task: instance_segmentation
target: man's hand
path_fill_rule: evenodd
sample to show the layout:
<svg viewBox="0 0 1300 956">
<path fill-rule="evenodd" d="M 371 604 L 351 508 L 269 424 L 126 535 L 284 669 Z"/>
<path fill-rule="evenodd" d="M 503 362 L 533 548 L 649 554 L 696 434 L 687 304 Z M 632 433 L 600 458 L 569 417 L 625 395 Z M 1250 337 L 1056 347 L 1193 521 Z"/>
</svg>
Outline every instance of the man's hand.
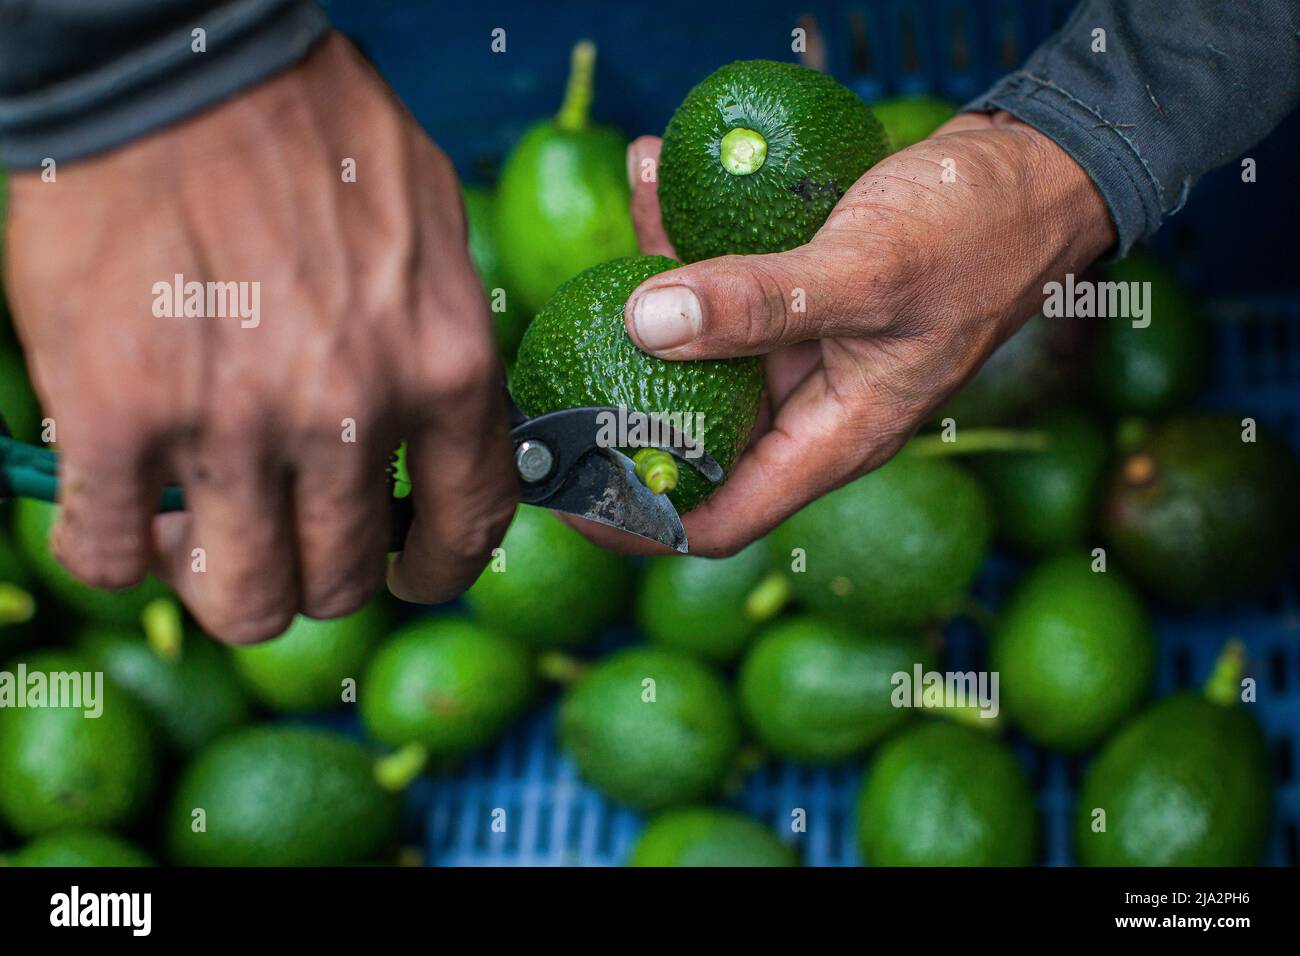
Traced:
<svg viewBox="0 0 1300 956">
<path fill-rule="evenodd" d="M 627 331 L 643 349 L 671 361 L 764 354 L 768 381 L 765 407 L 751 444 L 716 495 L 684 518 L 693 554 L 720 555 L 735 552 L 814 499 L 883 464 L 1041 303 L 1043 283 L 1085 267 L 1116 241 L 1108 211 L 1085 172 L 1049 139 L 1011 117 L 964 115 L 949 122 L 931 138 L 881 161 L 849 190 L 810 244 L 782 254 L 722 257 L 653 276 L 634 293 L 626 306 Z M 629 147 L 634 215 L 643 252 L 674 255 L 661 226 L 654 179 L 641 174 L 656 167 L 660 140 L 643 136 Z M 629 538 L 583 528 L 603 544 L 644 551 Z"/>
<path fill-rule="evenodd" d="M 36 382 L 64 454 L 63 516 L 55 532 L 55 551 L 73 572 L 92 584 L 117 588 L 137 582 L 151 566 L 172 583 L 206 629 L 226 640 L 244 642 L 274 637 L 299 610 L 316 618 L 343 615 L 362 605 L 383 579 L 388 529 L 384 464 L 400 439 L 407 439 L 417 519 L 388 579 L 397 596 L 422 602 L 448 598 L 473 582 L 511 518 L 516 493 L 501 384 L 485 297 L 466 251 L 466 226 L 456 177 L 449 163 L 344 40 L 332 36 L 301 65 L 204 114 L 95 159 L 59 167 L 54 183 L 27 172 L 12 176 L 8 286 Z M 181 274 L 186 282 L 257 283 L 260 319 L 155 316 L 155 286 Z M 189 512 L 155 518 L 161 487 L 176 480 L 183 484 Z M 343 181 L 346 162 L 355 161 L 355 182 Z"/>
</svg>

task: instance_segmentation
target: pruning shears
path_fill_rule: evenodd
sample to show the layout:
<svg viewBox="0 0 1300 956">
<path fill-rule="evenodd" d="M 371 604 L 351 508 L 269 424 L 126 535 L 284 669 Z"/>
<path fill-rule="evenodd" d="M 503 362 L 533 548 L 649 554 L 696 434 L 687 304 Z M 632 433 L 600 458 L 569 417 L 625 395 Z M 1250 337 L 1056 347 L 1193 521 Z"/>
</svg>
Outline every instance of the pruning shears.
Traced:
<svg viewBox="0 0 1300 956">
<path fill-rule="evenodd" d="M 571 514 L 661 543 L 681 553 L 688 553 L 687 537 L 679 515 L 666 495 L 653 493 L 637 476 L 634 462 L 621 451 L 600 440 L 609 430 L 609 425 L 628 410 L 610 407 L 585 407 L 557 411 L 530 418 L 523 415 L 511 401 L 513 462 L 520 484 L 521 502 Z M 58 452 L 12 439 L 0 417 L 0 500 L 22 496 L 50 502 L 58 501 Z M 660 441 L 647 441 L 644 447 L 658 448 L 691 467 L 713 485 L 722 482 L 723 470 L 694 440 L 664 421 L 657 430 Z M 390 497 L 390 550 L 401 550 L 415 513 L 411 497 Z M 160 512 L 185 511 L 184 495 L 178 486 L 165 488 L 160 503 Z"/>
</svg>

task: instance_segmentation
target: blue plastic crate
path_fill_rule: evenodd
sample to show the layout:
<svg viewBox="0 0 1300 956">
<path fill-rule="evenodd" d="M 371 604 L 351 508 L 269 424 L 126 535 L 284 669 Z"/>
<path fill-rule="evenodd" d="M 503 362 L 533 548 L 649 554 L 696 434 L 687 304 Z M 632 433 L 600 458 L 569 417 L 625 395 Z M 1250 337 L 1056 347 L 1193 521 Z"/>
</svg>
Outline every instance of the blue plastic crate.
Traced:
<svg viewBox="0 0 1300 956">
<path fill-rule="evenodd" d="M 884 0 L 852 3 L 751 1 L 743 15 L 682 0 L 631 5 L 575 0 L 561 4 L 495 3 L 456 7 L 444 4 L 334 0 L 327 3 L 337 26 L 358 42 L 467 179 L 491 180 L 496 163 L 528 123 L 554 112 L 560 99 L 570 45 L 580 37 L 594 38 L 600 50 L 595 115 L 632 135 L 660 131 L 688 88 L 724 61 L 755 57 L 790 59 L 790 30 L 814 20 L 825 40 L 828 70 L 867 99 L 897 93 L 933 92 L 961 103 L 1018 63 L 1067 16 L 1072 0 Z M 1290 244 L 1276 241 L 1300 220 L 1300 196 L 1290 175 L 1264 176 L 1246 188 L 1232 164 L 1206 177 L 1156 240 L 1157 249 L 1195 291 L 1214 297 L 1214 368 L 1205 406 L 1248 414 L 1283 429 L 1300 449 L 1300 302 Z M 434 865 L 607 865 L 622 862 L 643 822 L 638 815 L 610 803 L 583 784 L 553 742 L 553 705 L 456 773 L 422 781 L 409 799 L 412 821 L 423 818 L 427 862 Z M 1276 822 L 1268 863 L 1300 865 L 1300 582 L 1293 580 L 1268 601 L 1229 615 L 1161 616 L 1160 694 L 1199 683 L 1228 636 L 1244 640 L 1260 687 L 1255 711 L 1268 731 L 1278 778 Z M 857 864 L 852 809 L 864 767 L 809 769 L 777 765 L 754 772 L 733 802 L 788 835 L 791 808 L 806 809 L 808 828 L 796 842 L 809 865 Z M 1069 864 L 1072 797 L 1086 760 L 1061 758 L 1021 745 L 1020 753 L 1037 787 L 1044 864 Z M 1262 170 L 1291 170 L 1300 144 L 1300 116 L 1293 116 L 1252 152 Z M 962 669 L 979 665 L 984 642 L 969 625 L 957 621 L 947 632 L 949 664 Z M 980 583 L 981 596 L 995 602 L 1020 570 L 1010 559 L 996 558 Z M 489 36 L 497 26 L 507 30 L 507 54 L 490 53 Z M 506 832 L 492 832 L 492 814 L 499 807 L 507 812 Z"/>
</svg>

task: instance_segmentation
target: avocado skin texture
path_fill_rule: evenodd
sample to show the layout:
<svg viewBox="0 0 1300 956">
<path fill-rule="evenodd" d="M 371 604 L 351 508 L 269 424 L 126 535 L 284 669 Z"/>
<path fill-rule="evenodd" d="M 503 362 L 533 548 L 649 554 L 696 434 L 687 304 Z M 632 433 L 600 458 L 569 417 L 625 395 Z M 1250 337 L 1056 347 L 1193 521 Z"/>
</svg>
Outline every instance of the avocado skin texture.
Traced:
<svg viewBox="0 0 1300 956">
<path fill-rule="evenodd" d="M 1157 647 L 1154 629 L 1140 598 L 1115 570 L 1093 573 L 1088 553 L 1064 554 L 1033 569 L 1013 593 L 1001 615 L 990 646 L 991 668 L 1000 673 L 1003 707 L 1021 732 L 1040 745 L 1074 753 L 1096 744 L 1135 709 L 1150 690 L 1155 674 Z"/>
<path fill-rule="evenodd" d="M 1150 282 L 1149 326 L 1134 329 L 1131 319 L 1111 318 L 1103 320 L 1093 377 L 1093 388 L 1101 403 L 1114 414 L 1160 416 L 1184 407 L 1196 394 L 1205 380 L 1209 349 L 1209 330 L 1204 316 L 1194 298 L 1180 286 L 1170 272 L 1148 254 L 1138 253 L 1106 267 L 1105 279 L 1117 282 Z"/>
<path fill-rule="evenodd" d="M 655 817 L 646 827 L 633 849 L 627 864 L 636 867 L 786 867 L 799 865 L 795 852 L 759 823 L 738 813 L 708 807 L 696 807 L 667 811 Z"/>
<path fill-rule="evenodd" d="M 775 755 L 799 762 L 833 762 L 855 757 L 911 717 L 910 710 L 892 705 L 892 675 L 899 672 L 911 673 L 916 662 L 929 669 L 930 658 L 915 635 L 866 634 L 832 622 L 805 617 L 777 623 L 763 632 L 755 641 L 741 665 L 736 686 L 742 713 L 755 737 Z"/>
<path fill-rule="evenodd" d="M 1289 445 L 1260 426 L 1255 443 L 1243 443 L 1240 419 L 1215 416 L 1175 418 L 1158 427 L 1136 451 L 1154 463 L 1154 481 L 1135 485 L 1125 473 L 1133 456 L 1117 465 L 1110 479 L 1103 515 L 1103 531 L 1121 565 L 1146 589 L 1178 607 L 1217 606 L 1257 596 L 1277 582 L 1294 548 L 1300 516 L 1294 489 L 1300 486 L 1300 465 Z"/>
<path fill-rule="evenodd" d="M 690 91 L 665 128 L 659 166 L 658 195 L 664 228 L 677 253 L 686 263 L 724 255 L 780 252 L 809 242 L 846 191 L 889 151 L 884 131 L 867 106 L 854 93 L 823 73 L 795 64 L 763 60 L 738 61 L 718 69 Z M 732 175 L 720 162 L 721 139 L 733 128 L 753 129 L 767 142 L 764 165 L 748 175 Z"/>
<path fill-rule="evenodd" d="M 1004 743 L 985 732 L 937 718 L 922 721 L 885 742 L 870 766 L 856 807 L 859 845 L 869 866 L 1027 866 L 1035 862 L 1037 827 L 1033 793 L 1014 755 Z"/>
<path fill-rule="evenodd" d="M 683 652 L 636 646 L 614 654 L 594 665 L 569 691 L 560 708 L 558 730 L 561 745 L 571 755 L 585 779 L 607 796 L 638 809 L 653 810 L 695 802 L 715 792 L 731 768 L 742 735 L 730 689 L 706 666 Z M 643 699 L 645 679 L 654 679 L 655 698 L 652 703 Z"/>
<path fill-rule="evenodd" d="M 626 608 L 632 580 L 625 557 L 599 548 L 544 509 L 521 504 L 501 544 L 505 566 L 499 572 L 490 563 L 464 597 L 474 616 L 494 631 L 534 646 L 574 646 L 591 640 Z"/>
<path fill-rule="evenodd" d="M 999 536 L 1019 552 L 1042 556 L 1085 544 L 1095 525 L 1097 506 L 1109 456 L 1109 445 L 1103 429 L 1079 410 L 1059 410 L 1043 415 L 1030 425 L 1047 433 L 1050 444 L 1041 451 L 996 453 L 973 457 L 969 466 L 986 490 L 996 516 Z"/>
<path fill-rule="evenodd" d="M 263 726 L 237 730 L 199 754 L 183 773 L 177 785 L 167 818 L 167 838 L 172 863 L 194 866 L 333 866 L 363 862 L 385 849 L 397 835 L 399 797 L 383 790 L 374 778 L 372 757 L 362 745 L 342 736 L 317 729 L 285 726 Z M 193 809 L 202 808 L 206 814 L 206 833 L 192 831 Z"/>
<path fill-rule="evenodd" d="M 588 406 L 621 406 L 642 413 L 681 416 L 680 423 L 694 423 L 696 413 L 703 415 L 704 434 L 700 436 L 706 452 L 726 471 L 744 449 L 757 416 L 763 383 L 762 366 L 757 358 L 668 362 L 642 352 L 625 332 L 624 307 L 631 294 L 644 280 L 681 264 L 662 256 L 641 256 L 611 260 L 586 271 L 564 283 L 531 324 L 520 347 L 510 384 L 513 397 L 523 413 L 533 416 L 561 409 Z M 714 489 L 688 462 L 680 462 L 680 483 L 668 497 L 681 514 L 707 499 Z"/>
<path fill-rule="evenodd" d="M 163 582 L 151 575 L 135 586 L 113 591 L 89 587 L 76 578 L 61 565 L 50 551 L 49 536 L 58 515 L 59 506 L 35 499 L 21 498 L 12 502 L 14 539 L 22 557 L 47 590 L 77 613 L 92 621 L 138 628 L 144 607 L 157 598 L 175 596 Z"/>
<path fill-rule="evenodd" d="M 662 646 L 682 649 L 714 663 L 725 663 L 735 659 L 763 625 L 747 617 L 746 604 L 748 597 L 773 568 L 767 542 L 759 539 L 732 556 L 718 559 L 686 556 L 663 556 L 648 559 L 637 596 L 636 615 L 639 630 L 649 641 Z"/>
<path fill-rule="evenodd" d="M 465 187 L 463 191 L 468 230 L 468 247 L 470 255 L 483 283 L 490 311 L 493 305 L 494 289 L 502 289 L 504 294 L 504 311 L 491 311 L 495 337 L 502 357 L 507 361 L 512 360 L 529 321 L 529 314 L 506 279 L 499 251 L 497 227 L 496 196 L 484 187 Z"/>
<path fill-rule="evenodd" d="M 70 827 L 110 827 L 131 822 L 143 809 L 153 789 L 157 773 L 157 760 L 148 724 L 135 703 L 108 679 L 103 682 L 102 713 L 97 719 L 87 719 L 83 709 L 43 707 L 0 707 L 0 814 L 15 833 L 28 837 Z M 61 652 L 44 652 L 25 657 L 28 672 L 95 672 L 96 666 L 85 655 Z M 17 661 L 4 666 L 12 673 Z"/>
<path fill-rule="evenodd" d="M 212 640 L 200 634 L 187 635 L 177 660 L 167 660 L 155 653 L 141 634 L 99 626 L 90 628 L 79 637 L 79 645 L 105 672 L 107 677 L 129 694 L 147 715 L 153 728 L 171 749 L 184 753 L 195 751 L 250 719 L 250 702 L 225 649 L 215 645 Z"/>
<path fill-rule="evenodd" d="M 362 681 L 359 695 L 362 720 L 372 737 L 393 747 L 419 742 L 435 757 L 461 755 L 493 742 L 532 702 L 538 687 L 529 649 L 473 622 L 454 617 L 432 617 L 413 622 L 384 644 L 371 662 Z"/>
<path fill-rule="evenodd" d="M 1266 851 L 1272 811 L 1272 784 L 1268 750 L 1258 724 L 1242 705 L 1226 706 L 1212 702 L 1196 692 L 1183 692 L 1161 700 L 1117 733 L 1105 746 L 1085 774 L 1077 805 L 1075 835 L 1079 863 L 1090 866 L 1246 866 L 1258 864 Z M 1106 811 L 1106 832 L 1092 832 L 1094 808 Z"/>
<path fill-rule="evenodd" d="M 909 457 L 905 452 L 871 473 L 813 502 L 770 534 L 775 562 L 789 569 L 795 548 L 806 553 L 806 571 L 789 574 L 795 595 L 811 610 L 860 629 L 911 629 L 952 616 L 964 600 L 989 548 L 993 524 L 990 509 L 978 482 L 957 466 L 944 460 Z"/>
<path fill-rule="evenodd" d="M 235 668 L 254 696 L 273 710 L 295 713 L 318 711 L 341 706 L 344 680 L 358 678 L 374 649 L 389 632 L 393 619 L 392 603 L 380 595 L 353 613 L 340 618 L 320 620 L 298 615 L 281 635 L 259 644 L 232 647 L 230 651 Z"/>
<path fill-rule="evenodd" d="M 564 130 L 548 119 L 528 129 L 503 164 L 497 194 L 496 231 L 500 256 L 512 288 L 517 291 L 524 314 L 538 312 L 562 282 L 608 259 L 637 254 L 638 246 L 631 218 L 625 140 L 612 129 L 593 125 L 580 130 Z"/>
<path fill-rule="evenodd" d="M 925 139 L 956 114 L 956 107 L 951 102 L 929 95 L 913 95 L 889 98 L 871 104 L 871 110 L 884 129 L 889 143 L 893 151 L 903 150 Z"/>
<path fill-rule="evenodd" d="M 109 832 L 90 829 L 77 829 L 56 832 L 39 837 L 8 857 L 0 857 L 0 864 L 15 867 L 149 867 L 155 864 L 142 850 Z"/>
</svg>

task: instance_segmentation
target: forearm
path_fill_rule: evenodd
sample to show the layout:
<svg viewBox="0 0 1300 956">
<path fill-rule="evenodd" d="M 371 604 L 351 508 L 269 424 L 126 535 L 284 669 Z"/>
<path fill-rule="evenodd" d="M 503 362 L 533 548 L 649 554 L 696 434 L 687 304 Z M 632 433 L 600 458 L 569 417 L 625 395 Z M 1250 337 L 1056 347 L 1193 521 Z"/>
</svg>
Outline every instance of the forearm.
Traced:
<svg viewBox="0 0 1300 956">
<path fill-rule="evenodd" d="M 38 167 L 47 157 L 61 162 L 89 156 L 190 116 L 300 61 L 329 29 L 324 12 L 311 0 L 118 0 L 112 3 L 87 3 L 74 0 L 0 0 L 0 159 L 10 168 Z M 202 50 L 196 49 L 194 30 L 202 29 Z"/>
<path fill-rule="evenodd" d="M 1005 110 L 1051 137 L 1087 171 L 1107 204 L 1118 233 L 1117 253 L 1123 255 L 1131 244 L 1156 232 L 1165 217 L 1179 211 L 1194 183 L 1208 171 L 1233 159 L 1266 136 L 1300 101 L 1300 10 L 1288 0 L 1228 3 L 1211 0 L 1083 0 L 1064 27 L 1033 54 L 1025 65 L 966 106 L 967 111 Z"/>
</svg>

